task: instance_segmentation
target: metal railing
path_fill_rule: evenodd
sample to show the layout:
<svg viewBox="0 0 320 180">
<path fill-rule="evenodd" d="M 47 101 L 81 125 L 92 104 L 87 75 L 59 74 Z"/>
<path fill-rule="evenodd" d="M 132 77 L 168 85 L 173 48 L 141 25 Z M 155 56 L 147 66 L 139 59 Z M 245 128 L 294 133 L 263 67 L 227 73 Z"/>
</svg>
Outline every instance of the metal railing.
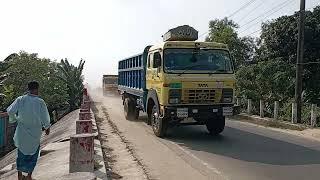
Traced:
<svg viewBox="0 0 320 180">
<path fill-rule="evenodd" d="M 9 123 L 9 117 L 7 116 L 0 116 L 0 157 L 2 157 L 5 153 L 14 149 L 14 144 L 13 137 L 15 132 L 16 124 L 17 123 Z"/>
<path fill-rule="evenodd" d="M 293 123 L 297 123 L 296 108 L 296 103 L 285 103 L 277 101 L 272 102 L 268 102 L 263 100 L 255 100 L 244 98 L 236 98 L 236 103 L 237 109 L 239 113 L 246 113 L 250 115 L 257 115 L 263 118 L 267 117 L 271 118 L 275 120 L 282 119 L 280 120 L 290 121 Z M 320 120 L 320 108 L 315 104 L 306 104 L 303 111 L 304 115 L 305 116 L 303 120 L 304 124 L 309 125 L 313 127 L 319 126 Z"/>
</svg>

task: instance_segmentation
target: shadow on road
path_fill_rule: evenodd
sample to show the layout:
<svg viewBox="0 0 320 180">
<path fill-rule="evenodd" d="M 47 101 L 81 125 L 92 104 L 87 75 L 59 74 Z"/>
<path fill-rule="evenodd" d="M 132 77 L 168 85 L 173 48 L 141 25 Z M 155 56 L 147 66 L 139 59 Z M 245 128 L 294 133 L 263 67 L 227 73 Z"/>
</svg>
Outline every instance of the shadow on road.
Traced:
<svg viewBox="0 0 320 180">
<path fill-rule="evenodd" d="M 253 162 L 275 165 L 297 165 L 320 164 L 320 151 L 315 150 L 302 146 L 271 138 L 259 135 L 233 128 L 227 127 L 226 128 L 222 135 L 214 137 L 209 135 L 204 128 L 194 127 L 178 127 L 170 130 L 167 139 L 177 143 L 191 150 L 197 151 L 201 151 L 218 155 L 220 155 L 244 161 Z"/>
</svg>

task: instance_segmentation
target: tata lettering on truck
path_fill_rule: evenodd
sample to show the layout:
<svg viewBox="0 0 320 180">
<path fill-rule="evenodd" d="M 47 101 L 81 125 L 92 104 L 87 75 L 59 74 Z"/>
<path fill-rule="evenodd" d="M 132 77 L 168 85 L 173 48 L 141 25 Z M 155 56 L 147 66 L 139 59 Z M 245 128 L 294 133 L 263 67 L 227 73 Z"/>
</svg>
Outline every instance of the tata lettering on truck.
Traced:
<svg viewBox="0 0 320 180">
<path fill-rule="evenodd" d="M 198 36 L 198 31 L 188 25 L 184 25 L 170 30 L 163 36 L 163 42 L 159 44 L 145 47 L 144 51 L 140 54 L 119 61 L 118 68 L 119 83 L 118 88 L 122 96 L 125 117 L 129 120 L 134 120 L 138 118 L 140 111 L 146 112 L 148 116 L 148 124 L 151 125 L 155 135 L 160 137 L 165 136 L 168 127 L 179 125 L 206 125 L 209 133 L 215 135 L 219 134 L 224 130 L 225 124 L 225 117 L 233 114 L 235 79 L 232 59 L 229 51 L 227 45 L 219 43 L 209 42 L 197 42 Z"/>
</svg>

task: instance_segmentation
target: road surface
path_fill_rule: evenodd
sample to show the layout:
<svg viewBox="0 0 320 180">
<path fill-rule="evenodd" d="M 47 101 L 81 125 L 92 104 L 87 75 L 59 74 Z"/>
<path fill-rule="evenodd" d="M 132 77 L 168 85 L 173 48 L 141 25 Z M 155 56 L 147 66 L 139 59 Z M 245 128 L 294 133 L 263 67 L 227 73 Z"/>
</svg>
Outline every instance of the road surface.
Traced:
<svg viewBox="0 0 320 180">
<path fill-rule="evenodd" d="M 95 97 L 95 101 L 100 101 L 107 110 L 110 119 L 117 127 L 121 133 L 132 146 L 136 155 L 148 173 L 149 179 L 218 179 L 241 180 L 269 180 L 273 179 L 282 180 L 299 180 L 303 179 L 320 180 L 320 142 L 276 131 L 271 129 L 237 121 L 227 120 L 225 130 L 220 136 L 216 137 L 210 136 L 207 132 L 204 126 L 196 126 L 176 127 L 169 130 L 168 136 L 164 139 L 154 137 L 151 127 L 145 124 L 146 116 L 140 116 L 138 121 L 128 121 L 124 118 L 121 98 L 117 96 L 100 97 Z"/>
</svg>

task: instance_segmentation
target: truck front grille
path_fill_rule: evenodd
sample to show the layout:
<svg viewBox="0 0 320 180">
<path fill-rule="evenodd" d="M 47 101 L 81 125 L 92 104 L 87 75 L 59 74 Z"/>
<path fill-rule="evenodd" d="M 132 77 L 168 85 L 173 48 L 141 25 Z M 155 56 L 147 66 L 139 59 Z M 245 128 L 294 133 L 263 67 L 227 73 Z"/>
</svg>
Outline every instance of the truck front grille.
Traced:
<svg viewBox="0 0 320 180">
<path fill-rule="evenodd" d="M 182 103 L 186 103 L 201 104 L 210 104 L 218 102 L 218 101 L 216 98 L 217 93 L 215 89 L 185 89 L 183 95 L 182 99 Z"/>
</svg>

